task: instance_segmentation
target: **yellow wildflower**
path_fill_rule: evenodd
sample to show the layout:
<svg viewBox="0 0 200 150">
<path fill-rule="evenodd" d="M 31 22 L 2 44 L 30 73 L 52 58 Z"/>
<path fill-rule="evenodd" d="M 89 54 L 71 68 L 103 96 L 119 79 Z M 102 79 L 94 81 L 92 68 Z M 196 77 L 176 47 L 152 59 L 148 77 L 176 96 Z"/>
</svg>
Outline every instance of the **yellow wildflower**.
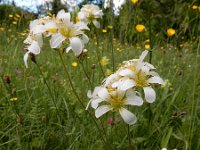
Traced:
<svg viewBox="0 0 200 150">
<path fill-rule="evenodd" d="M 18 14 L 16 14 L 14 15 L 18 18 L 22 17 Z"/>
<path fill-rule="evenodd" d="M 146 43 L 149 43 L 150 41 L 150 39 L 145 40 Z"/>
<path fill-rule="evenodd" d="M 13 25 L 17 25 L 17 22 L 15 21 L 12 22 Z"/>
<path fill-rule="evenodd" d="M 102 32 L 105 33 L 108 31 L 106 29 L 102 29 Z"/>
<path fill-rule="evenodd" d="M 169 87 L 170 89 L 172 86 L 172 85 L 168 79 L 165 80 L 163 85 L 161 85 L 161 88 Z"/>
<path fill-rule="evenodd" d="M 200 6 L 198 6 L 198 10 L 200 11 Z"/>
<path fill-rule="evenodd" d="M 135 4 L 139 1 L 137 0 L 131 0 L 132 3 Z"/>
<path fill-rule="evenodd" d="M 14 102 L 12 101 L 17 101 L 19 99 L 16 97 L 14 97 L 9 100 L 11 101 Z"/>
<path fill-rule="evenodd" d="M 150 44 L 145 44 L 145 49 L 150 49 Z"/>
<path fill-rule="evenodd" d="M 21 36 L 25 36 L 27 34 L 23 32 L 20 33 Z"/>
<path fill-rule="evenodd" d="M 194 10 L 198 9 L 198 6 L 197 5 L 193 5 L 192 8 Z"/>
<path fill-rule="evenodd" d="M 3 31 L 5 30 L 5 28 L 1 27 L 0 26 L 0 30 Z"/>
<path fill-rule="evenodd" d="M 145 26 L 141 24 L 137 24 L 139 25 L 136 25 L 136 30 L 139 32 L 143 32 L 145 30 Z"/>
<path fill-rule="evenodd" d="M 173 28 L 169 28 L 168 30 L 167 28 L 167 35 L 169 36 L 173 36 L 176 32 Z"/>
<path fill-rule="evenodd" d="M 11 32 L 13 30 L 9 29 L 8 28 L 8 32 Z"/>
<path fill-rule="evenodd" d="M 111 25 L 106 26 L 110 29 L 112 29 L 114 27 Z"/>
<path fill-rule="evenodd" d="M 105 75 L 108 76 L 112 74 L 112 71 L 110 69 L 106 69 Z"/>
<path fill-rule="evenodd" d="M 9 14 L 9 18 L 12 18 L 14 16 L 11 14 Z"/>
<path fill-rule="evenodd" d="M 78 66 L 78 63 L 76 62 L 72 62 L 71 66 L 75 68 L 76 67 Z"/>
<path fill-rule="evenodd" d="M 109 59 L 105 56 L 101 58 L 103 59 L 100 60 L 100 63 L 103 67 L 104 66 L 108 65 L 109 61 Z"/>
</svg>

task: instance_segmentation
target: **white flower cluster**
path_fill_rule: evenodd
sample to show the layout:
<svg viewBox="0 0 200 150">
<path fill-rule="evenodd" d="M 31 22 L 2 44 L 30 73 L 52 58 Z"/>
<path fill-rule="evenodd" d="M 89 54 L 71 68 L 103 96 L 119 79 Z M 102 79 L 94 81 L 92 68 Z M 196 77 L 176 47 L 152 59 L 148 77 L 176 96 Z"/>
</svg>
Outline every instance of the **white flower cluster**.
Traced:
<svg viewBox="0 0 200 150">
<path fill-rule="evenodd" d="M 97 19 L 102 18 L 103 14 L 102 10 L 100 10 L 98 6 L 93 4 L 86 4 L 88 5 L 83 5 L 83 6 L 78 14 L 78 18 L 82 21 L 88 23 L 86 24 L 93 23 L 96 28 L 100 28 L 100 24 L 97 20 Z"/>
<path fill-rule="evenodd" d="M 40 53 L 42 45 L 43 45 L 43 37 L 50 37 L 50 44 L 51 48 L 65 48 L 66 46 L 66 52 L 69 52 L 71 49 L 75 54 L 77 56 L 81 54 L 85 44 L 89 41 L 89 39 L 85 33 L 84 35 L 84 30 L 89 30 L 88 25 L 87 27 L 88 21 L 88 15 L 85 14 L 89 14 L 90 19 L 94 24 L 99 26 L 99 24 L 96 19 L 102 16 L 102 12 L 99 8 L 99 7 L 91 4 L 91 6 L 89 5 L 83 7 L 84 13 L 80 11 L 81 17 L 82 17 L 80 22 L 75 23 L 71 21 L 71 16 L 69 12 L 65 12 L 64 10 L 60 10 L 57 14 L 55 18 L 55 16 L 51 17 L 45 17 L 31 21 L 30 25 L 29 26 L 30 31 L 27 38 L 24 41 L 25 45 L 26 43 L 26 48 L 27 52 L 24 56 L 24 61 L 27 68 L 28 66 L 27 61 L 30 53 L 36 55 Z M 93 16 L 92 18 L 90 17 Z"/>
<path fill-rule="evenodd" d="M 146 49 L 142 54 L 139 59 L 135 59 L 123 62 L 122 66 L 113 74 L 112 74 L 104 80 L 102 86 L 96 87 L 93 92 L 89 91 L 87 95 L 90 99 L 86 109 L 88 109 L 90 103 L 91 107 L 95 109 L 95 116 L 98 118 L 104 114 L 109 111 L 118 111 L 125 122 L 130 125 L 136 123 L 137 119 L 135 115 L 125 108 L 126 105 L 141 106 L 143 102 L 142 94 L 138 92 L 143 88 L 145 100 L 149 103 L 153 103 L 156 98 L 156 94 L 154 90 L 151 86 L 153 84 L 163 84 L 164 82 L 162 78 L 154 71 L 155 67 L 149 63 L 144 61 L 145 56 L 149 53 Z M 104 104 L 100 106 L 100 103 Z"/>
</svg>

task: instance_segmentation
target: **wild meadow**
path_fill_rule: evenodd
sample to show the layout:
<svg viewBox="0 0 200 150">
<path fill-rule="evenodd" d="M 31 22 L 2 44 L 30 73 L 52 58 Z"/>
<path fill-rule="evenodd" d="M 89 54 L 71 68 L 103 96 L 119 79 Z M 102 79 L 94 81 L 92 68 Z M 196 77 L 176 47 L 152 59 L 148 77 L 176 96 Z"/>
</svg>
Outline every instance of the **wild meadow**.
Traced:
<svg viewBox="0 0 200 150">
<path fill-rule="evenodd" d="M 200 3 L 196 1 L 180 1 L 166 0 L 160 1 L 128 0 L 121 7 L 119 11 L 115 8 L 113 1 L 105 8 L 101 5 L 97 6 L 85 2 L 79 9 L 72 12 L 62 9 L 55 13 L 49 12 L 42 16 L 29 13 L 13 6 L 0 5 L 1 18 L 0 23 L 0 131 L 0 150 L 99 150 L 193 150 L 200 150 L 200 69 Z"/>
</svg>

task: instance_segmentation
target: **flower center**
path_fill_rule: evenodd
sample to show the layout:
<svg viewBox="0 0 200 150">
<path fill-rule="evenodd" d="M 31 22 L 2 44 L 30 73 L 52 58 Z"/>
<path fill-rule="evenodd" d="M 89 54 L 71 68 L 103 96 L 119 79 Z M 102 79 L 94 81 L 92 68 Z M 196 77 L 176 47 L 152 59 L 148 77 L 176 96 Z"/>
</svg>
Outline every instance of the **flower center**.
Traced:
<svg viewBox="0 0 200 150">
<path fill-rule="evenodd" d="M 92 22 L 95 18 L 94 14 L 90 13 L 88 17 L 88 21 L 89 20 Z"/>
<path fill-rule="evenodd" d="M 73 28 L 65 27 L 67 26 L 62 25 L 60 28 L 60 33 L 65 37 L 66 37 L 70 38 L 74 36 L 74 33 Z"/>
<path fill-rule="evenodd" d="M 112 90 L 110 94 L 111 97 L 108 101 L 114 110 L 119 110 L 122 106 L 123 108 L 124 102 L 125 104 L 125 99 L 122 97 L 118 95 L 117 95 L 116 91 L 114 91 Z"/>
<path fill-rule="evenodd" d="M 147 79 L 147 75 L 145 74 L 146 73 L 141 70 L 139 70 L 139 71 L 135 73 L 135 76 L 134 81 L 136 82 L 136 86 L 140 87 L 144 87 L 148 85 Z"/>
</svg>

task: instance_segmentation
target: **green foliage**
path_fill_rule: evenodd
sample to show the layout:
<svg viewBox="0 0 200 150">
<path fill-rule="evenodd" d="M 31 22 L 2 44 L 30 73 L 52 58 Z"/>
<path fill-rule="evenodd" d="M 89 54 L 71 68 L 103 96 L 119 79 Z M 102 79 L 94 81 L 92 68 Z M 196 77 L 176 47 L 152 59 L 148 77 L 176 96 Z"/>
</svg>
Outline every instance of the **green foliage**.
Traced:
<svg viewBox="0 0 200 150">
<path fill-rule="evenodd" d="M 200 136 L 199 132 L 200 120 L 199 93 L 200 87 L 200 72 L 199 53 L 200 43 L 199 38 L 189 38 L 197 35 L 198 28 L 194 31 L 187 30 L 193 25 L 195 29 L 199 24 L 195 17 L 193 19 L 189 18 L 189 27 L 185 30 L 181 25 L 186 17 L 192 15 L 199 17 L 197 13 L 190 9 L 185 10 L 189 5 L 188 1 L 181 3 L 175 1 L 182 11 L 189 12 L 184 15 L 181 14 L 180 18 L 171 19 L 172 13 L 179 12 L 175 6 L 171 7 L 173 5 L 172 1 L 153 1 L 148 5 L 151 9 L 151 15 L 149 15 L 146 1 L 141 1 L 135 6 L 127 4 L 123 7 L 120 16 L 114 18 L 113 27 L 113 36 L 112 31 L 107 25 L 112 25 L 111 16 L 111 11 L 108 9 L 104 11 L 105 16 L 101 22 L 102 28 L 107 29 L 107 33 L 102 33 L 100 29 L 92 29 L 86 32 L 91 41 L 84 47 L 89 51 L 77 59 L 72 52 L 68 53 L 62 53 L 65 67 L 66 66 L 76 91 L 81 99 L 81 102 L 86 106 L 89 100 L 87 96 L 87 91 L 100 84 L 104 77 L 96 55 L 96 50 L 98 49 L 100 58 L 106 56 L 109 60 L 107 65 L 103 66 L 103 72 L 107 75 L 111 72 L 113 66 L 112 61 L 112 47 L 114 51 L 114 55 L 115 71 L 123 61 L 131 59 L 137 59 L 140 55 L 144 48 L 145 41 L 149 36 L 149 21 L 148 16 L 151 17 L 152 37 L 153 42 L 152 57 L 152 63 L 157 69 L 161 77 L 167 81 L 163 87 L 156 86 L 156 102 L 150 105 L 146 103 L 139 108 L 135 107 L 129 109 L 137 115 L 138 120 L 135 125 L 129 126 L 130 135 L 127 135 L 127 125 L 124 123 L 119 114 L 110 112 L 96 120 L 101 130 L 98 130 L 91 116 L 94 116 L 94 110 L 90 108 L 91 117 L 77 99 L 72 90 L 67 76 L 58 54 L 58 50 L 54 50 L 49 47 L 49 41 L 44 40 L 44 45 L 40 54 L 36 56 L 37 65 L 29 59 L 29 68 L 25 68 L 23 58 L 25 52 L 23 42 L 25 36 L 21 34 L 26 32 L 28 24 L 21 25 L 20 29 L 13 25 L 9 24 L 7 20 L 2 20 L 1 26 L 5 27 L 5 30 L 0 30 L 0 119 L 0 150 L 15 149 L 31 149 L 64 150 L 68 149 L 81 150 L 103 150 L 107 149 L 112 150 L 134 149 L 139 150 L 159 150 L 164 147 L 171 149 L 177 149 L 196 150 L 200 149 Z M 167 37 L 165 32 L 168 27 L 176 28 L 177 36 L 184 36 L 177 48 L 177 37 Z M 139 34 L 135 29 L 136 24 L 144 24 L 148 30 Z M 108 120 L 114 116 L 114 125 L 109 124 Z M 77 67 L 70 65 L 74 62 L 78 63 Z M 101 140 L 101 136 L 105 137 L 106 143 Z M 130 136 L 131 148 L 130 149 L 128 138 Z M 9 77 L 10 82 L 8 83 L 5 77 Z M 156 36 L 153 36 L 157 33 L 161 33 Z M 149 61 L 147 56 L 145 61 Z M 12 98 L 18 98 L 13 101 Z M 159 21 L 163 18 L 163 22 Z M 111 39 L 114 35 L 115 39 Z M 88 82 L 91 81 L 92 85 Z"/>
</svg>

